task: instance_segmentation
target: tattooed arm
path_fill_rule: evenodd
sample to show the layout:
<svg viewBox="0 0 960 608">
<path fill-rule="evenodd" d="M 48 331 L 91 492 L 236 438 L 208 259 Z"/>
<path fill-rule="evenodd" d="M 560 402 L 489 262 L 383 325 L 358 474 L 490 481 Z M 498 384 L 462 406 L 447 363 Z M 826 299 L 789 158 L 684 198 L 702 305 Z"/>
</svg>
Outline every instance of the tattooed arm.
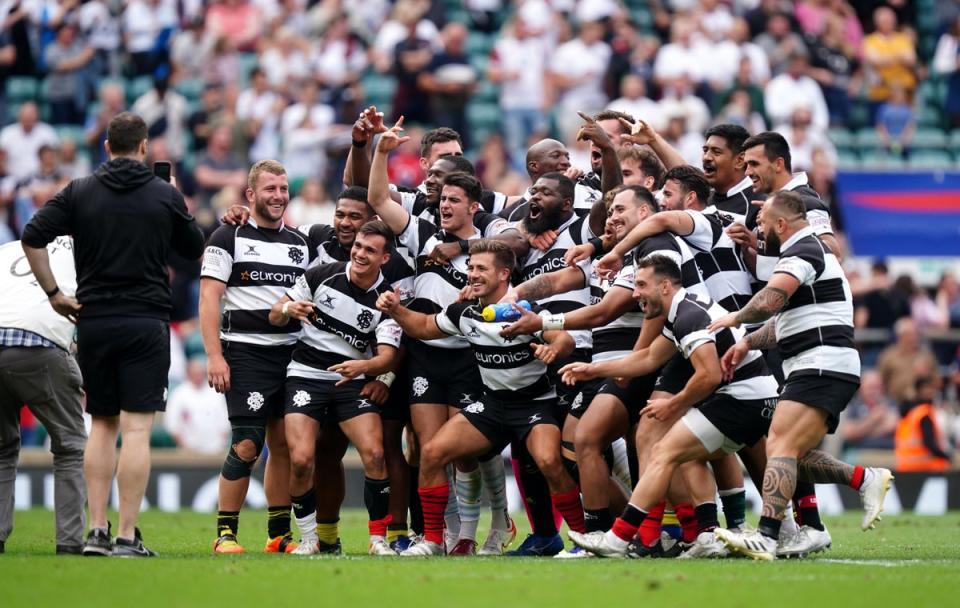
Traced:
<svg viewBox="0 0 960 608">
<path fill-rule="evenodd" d="M 775 319 L 771 318 L 759 329 L 746 335 L 744 339 L 751 350 L 764 350 L 776 348 Z"/>
<path fill-rule="evenodd" d="M 800 281 L 792 275 L 784 272 L 776 272 L 770 279 L 766 287 L 756 294 L 740 311 L 731 313 L 711 323 L 708 329 L 714 332 L 727 327 L 733 327 L 745 323 L 760 323 L 770 319 L 784 308 L 789 300 L 800 286 Z"/>
<path fill-rule="evenodd" d="M 582 270 L 575 266 L 569 266 L 556 271 L 541 274 L 516 286 L 517 299 L 525 299 L 533 301 L 538 301 L 557 294 L 577 289 L 581 289 L 585 286 L 586 278 Z"/>
</svg>

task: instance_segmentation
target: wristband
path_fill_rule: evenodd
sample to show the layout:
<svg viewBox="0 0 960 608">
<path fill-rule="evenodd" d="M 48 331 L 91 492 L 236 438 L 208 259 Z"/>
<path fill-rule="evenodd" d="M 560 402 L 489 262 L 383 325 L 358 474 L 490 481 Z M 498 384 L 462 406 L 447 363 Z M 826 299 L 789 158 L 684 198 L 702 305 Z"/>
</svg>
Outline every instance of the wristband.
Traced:
<svg viewBox="0 0 960 608">
<path fill-rule="evenodd" d="M 47 294 L 48 299 L 53 297 L 58 293 L 60 292 L 59 286 L 55 286 L 51 291 L 47 292 L 45 290 L 46 296 Z"/>
<path fill-rule="evenodd" d="M 289 317 L 289 306 L 291 302 L 292 301 L 288 301 L 284 303 L 282 307 L 281 312 L 284 317 Z"/>
<path fill-rule="evenodd" d="M 463 239 L 458 239 L 458 243 L 460 247 L 461 253 L 465 254 L 469 253 L 469 251 L 470 245 L 468 241 Z"/>
<path fill-rule="evenodd" d="M 388 388 L 392 386 L 392 384 L 396 378 L 396 374 L 393 372 L 387 372 L 376 377 L 376 380 L 381 382 L 387 386 Z"/>
<path fill-rule="evenodd" d="M 602 257 L 605 252 L 603 244 L 603 240 L 599 237 L 595 237 L 586 241 L 590 244 L 593 245 L 594 249 L 591 259 L 596 259 Z"/>
<path fill-rule="evenodd" d="M 358 140 L 352 139 L 352 146 L 356 148 L 362 148 L 366 146 L 368 142 L 365 140 Z"/>
<path fill-rule="evenodd" d="M 562 313 L 556 314 L 552 314 L 546 311 L 542 311 L 540 314 L 542 321 L 542 327 L 543 331 L 554 330 L 562 330 L 564 327 L 565 315 Z"/>
</svg>

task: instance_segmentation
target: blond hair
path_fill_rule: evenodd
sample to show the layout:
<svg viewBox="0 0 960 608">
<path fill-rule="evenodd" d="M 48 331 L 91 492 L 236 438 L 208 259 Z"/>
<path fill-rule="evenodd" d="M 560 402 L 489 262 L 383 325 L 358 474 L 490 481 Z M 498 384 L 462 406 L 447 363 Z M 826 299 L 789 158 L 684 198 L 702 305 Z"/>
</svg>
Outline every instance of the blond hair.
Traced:
<svg viewBox="0 0 960 608">
<path fill-rule="evenodd" d="M 251 168 L 248 175 L 248 186 L 251 190 L 255 190 L 258 178 L 262 173 L 266 172 L 275 175 L 286 175 L 286 171 L 283 165 L 275 160 L 267 159 L 256 162 Z"/>
</svg>

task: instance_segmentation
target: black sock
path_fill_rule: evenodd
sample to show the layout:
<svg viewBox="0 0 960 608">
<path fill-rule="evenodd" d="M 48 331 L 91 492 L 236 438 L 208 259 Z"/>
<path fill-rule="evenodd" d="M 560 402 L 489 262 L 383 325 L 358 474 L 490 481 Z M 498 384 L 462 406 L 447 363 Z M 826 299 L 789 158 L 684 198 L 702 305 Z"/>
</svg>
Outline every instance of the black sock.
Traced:
<svg viewBox="0 0 960 608">
<path fill-rule="evenodd" d="M 716 503 L 708 502 L 696 506 L 694 510 L 698 526 L 698 533 L 711 531 L 719 527 Z"/>
<path fill-rule="evenodd" d="M 758 531 L 763 535 L 774 540 L 778 540 L 782 520 L 765 516 L 761 516 L 758 527 Z"/>
<path fill-rule="evenodd" d="M 531 519 L 531 524 L 534 534 L 545 537 L 554 536 L 558 533 L 554 519 L 553 506 L 548 485 L 542 474 L 533 463 L 522 463 L 520 467 L 521 482 L 522 482 Z"/>
<path fill-rule="evenodd" d="M 239 511 L 227 511 L 219 510 L 217 518 L 217 533 L 218 537 L 227 534 L 237 535 L 239 527 Z"/>
<path fill-rule="evenodd" d="M 612 518 L 607 507 L 602 509 L 584 509 L 584 517 L 587 532 L 600 531 L 608 531 L 612 525 Z"/>
<path fill-rule="evenodd" d="M 424 530 L 423 514 L 418 490 L 419 468 L 410 466 L 410 473 L 409 509 L 410 519 L 410 529 L 414 535 L 422 535 Z"/>
<path fill-rule="evenodd" d="M 628 503 L 620 517 L 625 522 L 635 528 L 639 528 L 646 517 L 647 513 Z"/>
<path fill-rule="evenodd" d="M 728 529 L 733 529 L 742 528 L 746 521 L 746 494 L 743 489 L 734 493 L 719 496 L 721 501 L 726 522 Z"/>
<path fill-rule="evenodd" d="M 368 513 L 369 521 L 378 521 L 383 519 L 387 516 L 389 509 L 389 501 L 390 497 L 389 488 L 389 478 L 378 480 L 365 477 L 364 486 L 364 503 Z"/>
<path fill-rule="evenodd" d="M 792 498 L 795 510 L 801 525 L 809 526 L 822 531 L 824 527 L 820 517 L 815 490 L 814 484 L 797 480 L 795 491 Z"/>
<path fill-rule="evenodd" d="M 291 533 L 290 522 L 290 516 L 291 506 L 289 505 L 277 505 L 268 507 L 268 538 L 275 538 L 279 536 L 285 536 Z"/>
<path fill-rule="evenodd" d="M 313 487 L 310 487 L 306 493 L 300 496 L 291 496 L 291 501 L 294 515 L 298 520 L 312 514 L 315 515 L 316 511 L 316 495 Z"/>
</svg>

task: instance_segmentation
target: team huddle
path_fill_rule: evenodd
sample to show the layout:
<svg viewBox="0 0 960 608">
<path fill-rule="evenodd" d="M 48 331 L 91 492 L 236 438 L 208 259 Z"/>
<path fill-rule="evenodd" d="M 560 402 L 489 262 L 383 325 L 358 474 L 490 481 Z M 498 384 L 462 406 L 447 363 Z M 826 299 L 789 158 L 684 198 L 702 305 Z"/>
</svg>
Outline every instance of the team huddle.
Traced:
<svg viewBox="0 0 960 608">
<path fill-rule="evenodd" d="M 791 174 L 790 151 L 782 135 L 720 124 L 707 131 L 701 170 L 685 164 L 676 150 L 642 120 L 612 110 L 586 117 L 577 137 L 590 143 L 592 168 L 585 173 L 573 168 L 565 145 L 549 138 L 530 146 L 525 162 L 532 186 L 519 197 L 486 190 L 463 155 L 459 135 L 446 127 L 427 132 L 420 146 L 425 182 L 412 191 L 389 184 L 388 155 L 406 142 L 401 121 L 389 129 L 372 106 L 357 119 L 333 225 L 286 226 L 282 220 L 290 196 L 282 164 L 258 161 L 248 174 L 247 207 L 233 207 L 207 242 L 201 274 L 200 317 L 211 385 L 226 395 L 233 436 L 220 476 L 216 554 L 243 553 L 238 524 L 253 465 L 267 447 L 264 487 L 269 505 L 267 551 L 308 555 L 341 553 L 338 521 L 345 490 L 342 458 L 352 442 L 363 464 L 370 555 L 499 555 L 584 557 L 801 557 L 830 548 L 831 539 L 817 509 L 814 483 L 848 484 L 862 496 L 864 531 L 878 522 L 892 473 L 843 463 L 817 448 L 859 387 L 860 359 L 853 343 L 853 306 L 827 207 L 801 174 Z M 518 529 L 507 512 L 503 450 L 508 446 L 533 533 L 511 551 Z M 763 495 L 758 527 L 747 527 L 743 467 Z M 490 504 L 491 529 L 481 545 L 477 535 L 483 496 Z M 573 545 L 566 548 L 557 530 L 564 520 Z M 718 521 L 718 496 L 726 526 Z"/>
</svg>

